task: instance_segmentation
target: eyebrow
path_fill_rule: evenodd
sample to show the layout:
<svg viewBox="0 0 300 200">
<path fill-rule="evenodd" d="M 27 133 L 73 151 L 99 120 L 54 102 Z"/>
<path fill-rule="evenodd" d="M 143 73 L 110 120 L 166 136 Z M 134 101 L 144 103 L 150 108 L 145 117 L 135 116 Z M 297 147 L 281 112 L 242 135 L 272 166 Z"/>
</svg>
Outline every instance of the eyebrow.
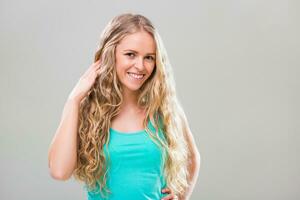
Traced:
<svg viewBox="0 0 300 200">
<path fill-rule="evenodd" d="M 131 51 L 137 53 L 139 52 L 136 51 L 131 49 L 127 49 L 123 51 Z M 155 55 L 155 53 L 147 53 L 147 55 Z"/>
</svg>

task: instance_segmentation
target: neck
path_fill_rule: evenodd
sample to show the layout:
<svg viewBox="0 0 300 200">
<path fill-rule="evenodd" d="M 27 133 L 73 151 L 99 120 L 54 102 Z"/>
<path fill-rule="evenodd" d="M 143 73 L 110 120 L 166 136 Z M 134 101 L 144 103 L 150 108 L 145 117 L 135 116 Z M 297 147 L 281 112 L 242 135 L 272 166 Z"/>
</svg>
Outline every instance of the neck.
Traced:
<svg viewBox="0 0 300 200">
<path fill-rule="evenodd" d="M 138 102 L 138 97 L 139 91 L 131 91 L 126 88 L 124 88 L 123 91 L 123 101 L 121 105 L 121 110 L 124 111 L 131 111 L 135 112 L 135 111 L 139 110 L 137 102 Z"/>
</svg>

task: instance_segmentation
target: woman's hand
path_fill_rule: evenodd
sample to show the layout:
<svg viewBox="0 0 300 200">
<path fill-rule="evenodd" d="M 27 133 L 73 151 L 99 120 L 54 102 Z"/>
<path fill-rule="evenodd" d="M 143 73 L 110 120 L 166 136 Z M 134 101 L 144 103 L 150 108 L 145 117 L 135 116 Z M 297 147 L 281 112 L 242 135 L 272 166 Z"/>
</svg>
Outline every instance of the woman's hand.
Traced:
<svg viewBox="0 0 300 200">
<path fill-rule="evenodd" d="M 93 63 L 85 72 L 80 78 L 76 85 L 73 89 L 68 98 L 68 99 L 72 99 L 78 102 L 82 102 L 81 101 L 87 94 L 90 89 L 94 83 L 97 77 L 100 73 L 100 67 L 101 59 L 99 59 L 99 60 Z"/>
<path fill-rule="evenodd" d="M 161 199 L 162 200 L 176 200 L 179 198 L 174 194 L 173 193 L 169 188 L 164 188 L 163 190 L 162 188 L 162 193 L 166 193 L 171 194 Z"/>
</svg>

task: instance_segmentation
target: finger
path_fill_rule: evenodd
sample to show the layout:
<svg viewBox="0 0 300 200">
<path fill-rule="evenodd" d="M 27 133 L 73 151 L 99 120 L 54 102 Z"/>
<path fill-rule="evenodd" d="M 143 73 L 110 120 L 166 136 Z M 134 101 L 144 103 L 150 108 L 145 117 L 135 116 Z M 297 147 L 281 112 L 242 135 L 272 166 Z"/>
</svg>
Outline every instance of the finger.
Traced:
<svg viewBox="0 0 300 200">
<path fill-rule="evenodd" d="M 169 194 L 170 190 L 169 188 L 164 188 L 162 191 L 163 193 L 168 192 Z"/>
<path fill-rule="evenodd" d="M 97 76 L 100 75 L 101 71 L 101 68 L 97 69 L 96 72 Z"/>
<path fill-rule="evenodd" d="M 162 200 L 172 200 L 177 198 L 173 198 L 176 196 L 172 194 L 170 195 L 169 195 L 161 199 Z"/>
<path fill-rule="evenodd" d="M 86 75 L 93 73 L 94 70 L 98 68 L 97 66 L 100 66 L 100 59 L 98 60 L 92 64 L 90 66 L 86 71 L 85 74 Z"/>
<path fill-rule="evenodd" d="M 101 67 L 100 66 L 101 59 L 98 59 L 97 61 L 90 65 L 88 69 L 86 70 L 82 76 L 83 78 L 88 77 L 89 77 L 95 73 L 94 69 L 95 70 L 99 69 L 98 68 L 97 66 Z"/>
<path fill-rule="evenodd" d="M 97 64 L 98 65 L 100 61 L 100 59 L 90 65 L 88 69 L 89 70 L 96 68 Z"/>
<path fill-rule="evenodd" d="M 100 62 L 99 64 L 95 66 L 95 69 L 98 70 L 100 68 L 101 64 Z"/>
<path fill-rule="evenodd" d="M 100 66 L 101 59 L 98 59 L 97 61 L 93 63 L 93 67 L 97 68 L 98 67 Z"/>
</svg>

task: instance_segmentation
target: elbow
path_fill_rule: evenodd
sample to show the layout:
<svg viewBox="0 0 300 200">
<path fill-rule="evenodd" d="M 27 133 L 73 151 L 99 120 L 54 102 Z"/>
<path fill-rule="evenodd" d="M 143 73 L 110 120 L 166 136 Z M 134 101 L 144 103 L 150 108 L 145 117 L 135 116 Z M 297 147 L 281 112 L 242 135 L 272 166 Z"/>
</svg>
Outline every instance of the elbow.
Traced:
<svg viewBox="0 0 300 200">
<path fill-rule="evenodd" d="M 70 179 L 71 175 L 64 173 L 63 173 L 60 171 L 54 171 L 50 169 L 50 174 L 53 179 L 63 181 L 68 181 L 66 180 Z"/>
<path fill-rule="evenodd" d="M 72 175 L 72 171 L 71 173 L 65 170 L 66 169 L 60 169 L 62 168 L 55 165 L 54 164 L 51 159 L 51 155 L 49 152 L 48 159 L 48 165 L 49 173 L 52 178 L 56 180 L 65 181 L 67 181 Z"/>
<path fill-rule="evenodd" d="M 51 165 L 51 161 L 49 159 L 48 163 L 49 173 L 52 178 L 56 180 L 64 181 L 68 180 L 71 176 L 73 174 L 67 173 L 63 170 L 59 169 L 53 169 L 55 168 Z"/>
</svg>

